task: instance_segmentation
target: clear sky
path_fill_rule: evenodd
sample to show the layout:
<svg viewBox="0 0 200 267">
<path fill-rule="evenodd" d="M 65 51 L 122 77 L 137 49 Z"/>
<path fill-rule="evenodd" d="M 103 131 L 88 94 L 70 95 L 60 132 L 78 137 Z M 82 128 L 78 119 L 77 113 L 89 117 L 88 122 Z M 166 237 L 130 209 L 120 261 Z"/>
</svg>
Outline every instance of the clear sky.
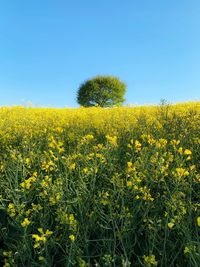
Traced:
<svg viewBox="0 0 200 267">
<path fill-rule="evenodd" d="M 126 104 L 150 104 L 159 103 L 161 98 L 171 102 L 178 102 L 190 100 L 200 100 L 200 0 L 86 0 L 0 0 L 0 105 L 17 105 L 31 102 L 37 106 L 68 107 L 77 107 L 76 98 L 77 89 L 82 82 L 97 75 L 113 75 L 118 77 L 127 84 Z"/>
</svg>

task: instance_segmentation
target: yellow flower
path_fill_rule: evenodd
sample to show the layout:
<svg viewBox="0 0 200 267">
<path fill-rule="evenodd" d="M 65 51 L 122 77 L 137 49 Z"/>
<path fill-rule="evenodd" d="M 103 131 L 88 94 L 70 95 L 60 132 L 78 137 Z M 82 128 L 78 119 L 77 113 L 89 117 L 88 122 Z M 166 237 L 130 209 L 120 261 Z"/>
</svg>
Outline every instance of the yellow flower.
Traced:
<svg viewBox="0 0 200 267">
<path fill-rule="evenodd" d="M 40 237 L 38 234 L 32 234 L 32 238 L 34 238 L 36 242 L 42 241 L 41 235 Z"/>
<path fill-rule="evenodd" d="M 53 231 L 51 231 L 47 229 L 45 233 L 46 236 L 49 236 L 53 234 Z"/>
<path fill-rule="evenodd" d="M 186 245 L 183 252 L 185 252 L 183 253 L 187 255 L 188 254 L 192 253 L 193 251 L 193 253 L 196 252 L 196 246 L 193 244 L 187 244 L 187 247 Z"/>
<path fill-rule="evenodd" d="M 30 223 L 29 219 L 27 218 L 26 217 L 22 223 L 21 222 L 22 227 L 25 227 L 29 225 Z"/>
<path fill-rule="evenodd" d="M 33 174 L 30 178 L 26 179 L 21 183 L 20 182 L 20 186 L 24 189 L 30 189 L 31 185 L 36 181 L 37 173 L 36 171 L 34 174 L 33 172 Z"/>
<path fill-rule="evenodd" d="M 191 157 L 189 155 L 186 159 L 187 161 L 191 160 Z"/>
<path fill-rule="evenodd" d="M 126 187 L 131 187 L 133 185 L 132 181 L 127 181 L 126 185 L 128 186 Z"/>
<path fill-rule="evenodd" d="M 127 167 L 130 168 L 134 165 L 133 164 L 132 162 L 127 162 Z"/>
<path fill-rule="evenodd" d="M 165 139 L 161 139 L 163 138 L 159 139 L 158 142 L 157 140 L 155 144 L 157 148 L 162 148 L 166 146 L 167 142 L 167 140 Z"/>
<path fill-rule="evenodd" d="M 185 155 L 191 155 L 192 153 L 189 149 L 185 149 L 184 154 Z"/>
<path fill-rule="evenodd" d="M 87 167 L 83 169 L 83 171 L 86 175 L 89 171 Z"/>
<path fill-rule="evenodd" d="M 72 163 L 69 167 L 70 172 L 71 171 L 75 170 L 76 166 L 76 163 Z"/>
<path fill-rule="evenodd" d="M 144 194 L 143 199 L 149 201 L 154 201 L 154 199 L 149 192 L 144 192 Z"/>
<path fill-rule="evenodd" d="M 135 168 L 132 162 L 127 162 L 127 169 L 128 173 L 129 173 L 135 170 Z"/>
<path fill-rule="evenodd" d="M 94 139 L 94 136 L 91 134 L 87 134 L 89 135 L 86 135 L 82 138 L 81 143 L 81 144 L 88 143 Z"/>
<path fill-rule="evenodd" d="M 42 163 L 42 170 L 45 170 L 46 172 L 51 171 L 54 169 L 55 165 L 55 163 L 51 160 L 48 162 L 46 162 L 46 161 Z"/>
<path fill-rule="evenodd" d="M 38 228 L 38 232 L 42 235 L 34 234 L 32 234 L 32 238 L 36 240 L 35 241 L 34 248 L 40 248 L 42 244 L 43 244 L 47 241 L 47 237 L 53 234 L 53 232 L 49 230 L 45 230 L 47 231 L 45 233 L 44 230 L 42 228 Z"/>
<path fill-rule="evenodd" d="M 8 207 L 7 211 L 8 209 L 8 215 L 9 213 L 10 217 L 14 217 L 16 215 L 16 211 L 14 203 L 9 203 Z"/>
<path fill-rule="evenodd" d="M 190 250 L 186 245 L 184 249 L 184 254 L 188 254 L 190 251 Z"/>
<path fill-rule="evenodd" d="M 30 158 L 26 158 L 25 161 L 26 166 L 29 168 L 31 167 L 31 159 Z"/>
<path fill-rule="evenodd" d="M 184 177 L 189 175 L 189 173 L 186 169 L 182 168 L 176 168 L 176 174 L 180 177 Z"/>
<path fill-rule="evenodd" d="M 70 236 L 69 234 L 69 238 L 73 243 L 75 241 L 75 237 L 72 233 Z"/>
<path fill-rule="evenodd" d="M 152 266 L 157 266 L 158 264 L 158 262 L 156 260 L 155 255 L 151 255 L 147 256 L 144 255 L 143 257 L 144 261 L 144 264 L 149 267 Z"/>
<path fill-rule="evenodd" d="M 142 146 L 140 142 L 137 140 L 135 140 L 135 148 L 136 152 L 139 152 L 140 151 Z"/>
<path fill-rule="evenodd" d="M 179 142 L 181 141 L 177 140 L 174 139 L 170 141 L 170 144 L 174 146 L 178 146 L 177 145 L 181 143 Z"/>
<path fill-rule="evenodd" d="M 112 136 L 106 135 L 106 138 L 109 143 L 114 146 L 117 146 L 117 136 Z"/>
<path fill-rule="evenodd" d="M 40 261 L 44 261 L 45 258 L 43 256 L 39 256 L 38 259 Z"/>
<path fill-rule="evenodd" d="M 190 171 L 191 171 L 195 170 L 196 166 L 194 165 L 192 165 L 189 167 Z"/>
<path fill-rule="evenodd" d="M 4 251 L 3 254 L 4 256 L 9 258 L 12 257 L 12 251 Z"/>
<path fill-rule="evenodd" d="M 101 202 L 104 206 L 108 204 L 108 201 L 106 199 L 102 199 Z"/>
<path fill-rule="evenodd" d="M 168 228 L 172 229 L 174 226 L 175 225 L 174 220 L 170 220 L 172 221 L 167 224 L 168 226 Z"/>
<path fill-rule="evenodd" d="M 15 207 L 14 203 L 9 203 L 8 208 L 11 209 L 15 209 Z"/>
<path fill-rule="evenodd" d="M 178 153 L 182 155 L 183 153 L 183 148 L 181 147 L 178 149 Z"/>
<path fill-rule="evenodd" d="M 9 262 L 8 263 L 6 259 L 4 266 L 3 264 L 3 267 L 10 267 L 11 266 Z"/>
<path fill-rule="evenodd" d="M 200 216 L 198 217 L 197 218 L 197 224 L 200 228 Z"/>
<path fill-rule="evenodd" d="M 48 187 L 49 183 L 48 185 L 48 182 L 43 179 L 40 183 L 41 186 L 44 187 Z"/>
</svg>

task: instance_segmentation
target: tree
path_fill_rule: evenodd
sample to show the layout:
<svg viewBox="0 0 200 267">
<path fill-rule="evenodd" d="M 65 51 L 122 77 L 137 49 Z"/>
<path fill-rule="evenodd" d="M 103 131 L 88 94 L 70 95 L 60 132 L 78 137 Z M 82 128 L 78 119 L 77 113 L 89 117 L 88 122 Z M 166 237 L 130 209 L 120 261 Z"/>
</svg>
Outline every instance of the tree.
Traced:
<svg viewBox="0 0 200 267">
<path fill-rule="evenodd" d="M 80 86 L 77 95 L 77 101 L 81 106 L 88 107 L 95 106 L 97 105 L 101 107 L 110 107 L 114 105 L 118 105 L 124 102 L 125 101 L 124 96 L 124 95 L 126 91 L 126 85 L 117 78 L 113 76 L 97 76 L 94 78 L 86 81 L 82 84 Z"/>
</svg>

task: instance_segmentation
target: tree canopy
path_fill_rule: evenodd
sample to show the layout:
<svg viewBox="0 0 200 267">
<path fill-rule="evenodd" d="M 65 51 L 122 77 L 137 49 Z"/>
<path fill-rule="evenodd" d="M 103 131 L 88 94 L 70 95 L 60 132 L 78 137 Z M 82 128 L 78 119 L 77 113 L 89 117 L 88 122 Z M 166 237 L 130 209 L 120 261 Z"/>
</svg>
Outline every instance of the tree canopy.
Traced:
<svg viewBox="0 0 200 267">
<path fill-rule="evenodd" d="M 80 85 L 77 95 L 77 102 L 82 106 L 87 107 L 96 106 L 105 107 L 109 107 L 122 104 L 125 100 L 124 95 L 126 91 L 126 85 L 122 82 L 116 77 L 112 76 L 97 76 L 94 78 L 86 81 Z"/>
</svg>

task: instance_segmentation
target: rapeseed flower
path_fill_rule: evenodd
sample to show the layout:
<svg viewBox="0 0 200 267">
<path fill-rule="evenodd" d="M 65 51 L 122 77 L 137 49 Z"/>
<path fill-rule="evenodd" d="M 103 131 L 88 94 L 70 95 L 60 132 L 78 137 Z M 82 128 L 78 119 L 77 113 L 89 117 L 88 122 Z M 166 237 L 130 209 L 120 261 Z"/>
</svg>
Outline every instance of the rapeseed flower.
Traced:
<svg viewBox="0 0 200 267">
<path fill-rule="evenodd" d="M 150 254 L 152 255 L 146 256 L 144 255 L 143 257 L 145 266 L 149 267 L 153 266 L 157 266 L 158 264 L 158 262 L 156 260 L 155 255 Z"/>
<path fill-rule="evenodd" d="M 75 170 L 76 166 L 76 163 L 72 163 L 69 167 L 70 172 L 71 171 Z"/>
<path fill-rule="evenodd" d="M 174 226 L 175 224 L 173 219 L 172 221 L 167 224 L 168 226 L 168 228 L 172 229 Z"/>
<path fill-rule="evenodd" d="M 69 238 L 73 243 L 75 241 L 75 237 L 72 233 L 70 236 L 69 234 Z"/>
<path fill-rule="evenodd" d="M 53 231 L 51 231 L 47 229 L 45 233 L 43 229 L 44 228 L 38 228 L 38 233 L 39 231 L 40 235 L 38 234 L 32 234 L 32 237 L 35 241 L 34 248 L 40 248 L 47 240 L 47 238 L 53 234 Z"/>
<path fill-rule="evenodd" d="M 197 224 L 200 228 L 200 217 L 197 217 Z"/>
<path fill-rule="evenodd" d="M 117 136 L 114 136 L 106 135 L 106 138 L 109 143 L 113 146 L 116 147 L 117 145 Z"/>
<path fill-rule="evenodd" d="M 9 203 L 7 210 L 9 215 L 11 216 L 9 217 L 14 217 L 16 214 L 16 209 L 14 203 Z"/>
<path fill-rule="evenodd" d="M 23 222 L 21 223 L 22 227 L 26 227 L 31 223 L 28 218 L 25 218 Z"/>
<path fill-rule="evenodd" d="M 184 168 L 176 168 L 176 173 L 174 174 L 176 174 L 180 177 L 184 177 L 189 175 L 189 171 Z"/>
</svg>

